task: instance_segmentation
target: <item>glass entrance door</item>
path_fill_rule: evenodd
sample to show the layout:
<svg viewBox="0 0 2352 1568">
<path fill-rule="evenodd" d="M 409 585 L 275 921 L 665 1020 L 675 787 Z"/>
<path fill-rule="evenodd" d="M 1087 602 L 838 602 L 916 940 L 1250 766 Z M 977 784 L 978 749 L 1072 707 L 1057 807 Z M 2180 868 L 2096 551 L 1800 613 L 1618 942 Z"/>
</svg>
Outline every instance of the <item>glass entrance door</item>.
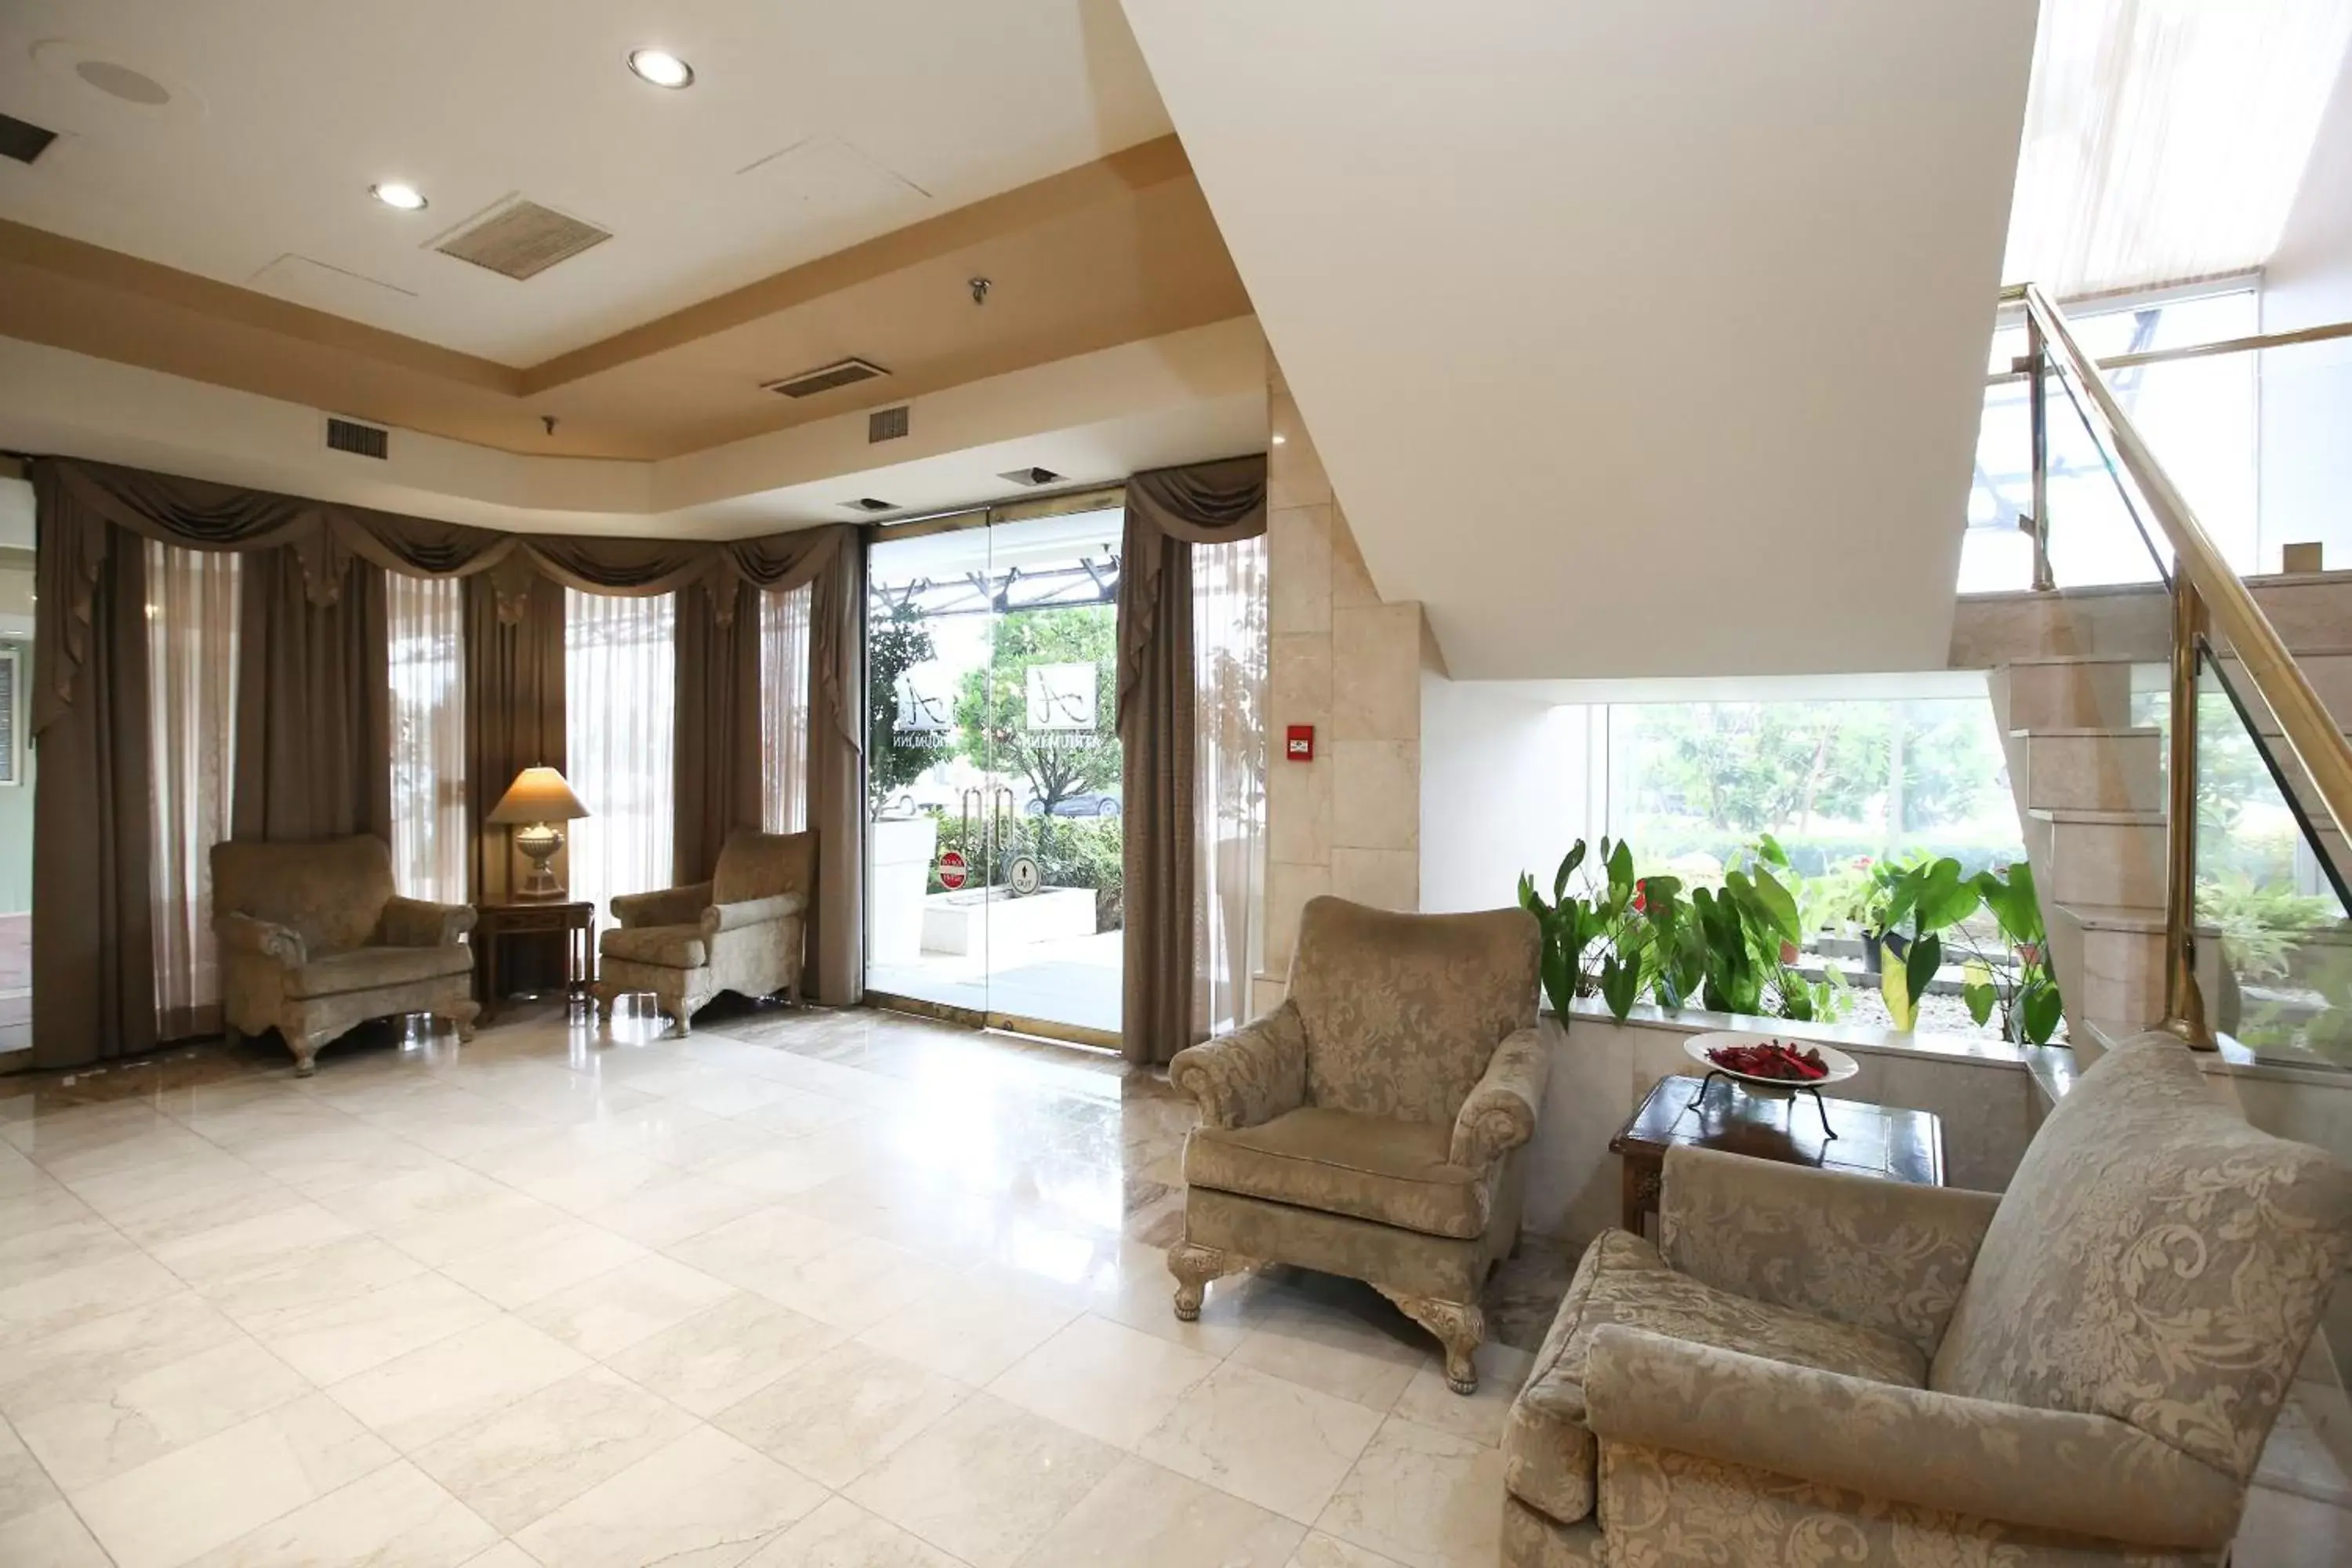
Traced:
<svg viewBox="0 0 2352 1568">
<path fill-rule="evenodd" d="M 877 540 L 868 554 L 868 993 L 979 1024 L 1116 1045 L 1120 1023 L 1122 836 L 1120 750 L 1115 726 L 1116 611 L 1121 512 L 1101 510 Z"/>
</svg>

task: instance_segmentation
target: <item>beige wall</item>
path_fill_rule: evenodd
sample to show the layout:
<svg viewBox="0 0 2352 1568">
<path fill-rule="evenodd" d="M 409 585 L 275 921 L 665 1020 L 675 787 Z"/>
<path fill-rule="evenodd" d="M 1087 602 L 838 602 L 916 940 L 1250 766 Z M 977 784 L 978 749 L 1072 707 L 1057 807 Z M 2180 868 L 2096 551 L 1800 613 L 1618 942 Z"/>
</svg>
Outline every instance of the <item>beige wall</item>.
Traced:
<svg viewBox="0 0 2352 1568">
<path fill-rule="evenodd" d="M 1269 364 L 1269 516 L 1268 546 L 1270 737 L 1265 967 L 1252 994 L 1256 1012 L 1282 998 L 1299 910 L 1309 898 L 1327 893 L 1395 910 L 1419 908 L 1421 681 L 1423 664 L 1435 658 L 1419 603 L 1384 602 L 1374 589 L 1306 427 L 1276 367 Z M 1318 756 L 1307 764 L 1286 760 L 1283 739 L 1294 723 L 1315 726 Z"/>
</svg>

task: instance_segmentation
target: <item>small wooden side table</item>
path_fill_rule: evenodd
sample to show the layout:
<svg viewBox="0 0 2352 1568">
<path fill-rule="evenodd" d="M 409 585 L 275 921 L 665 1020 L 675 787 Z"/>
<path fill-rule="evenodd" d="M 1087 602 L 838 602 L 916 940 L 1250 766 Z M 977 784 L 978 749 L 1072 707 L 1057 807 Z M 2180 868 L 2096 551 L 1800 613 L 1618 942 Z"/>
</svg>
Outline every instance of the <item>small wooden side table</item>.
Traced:
<svg viewBox="0 0 2352 1568">
<path fill-rule="evenodd" d="M 1622 1226 L 1636 1235 L 1644 1234 L 1643 1217 L 1657 1214 L 1664 1158 L 1668 1148 L 1678 1145 L 1717 1150 L 1843 1173 L 1927 1185 L 1944 1184 L 1944 1161 L 1940 1121 L 1932 1113 L 1834 1098 L 1823 1100 L 1824 1119 L 1794 1100 L 1756 1096 L 1728 1079 L 1707 1086 L 1696 1077 L 1672 1076 L 1660 1080 L 1609 1146 L 1622 1158 Z"/>
<path fill-rule="evenodd" d="M 591 1005 L 596 953 L 593 901 L 479 903 L 473 935 L 482 968 L 482 1024 L 490 1023 L 507 996 L 501 979 L 501 942 L 505 937 L 562 931 L 566 939 L 565 963 L 567 1005 Z"/>
</svg>

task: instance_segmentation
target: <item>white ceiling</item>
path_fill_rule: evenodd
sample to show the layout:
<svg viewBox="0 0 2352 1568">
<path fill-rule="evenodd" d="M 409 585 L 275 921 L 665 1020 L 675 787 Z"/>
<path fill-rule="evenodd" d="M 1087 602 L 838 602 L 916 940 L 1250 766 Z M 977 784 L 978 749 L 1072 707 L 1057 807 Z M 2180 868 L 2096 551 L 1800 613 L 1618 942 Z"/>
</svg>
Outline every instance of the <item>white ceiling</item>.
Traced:
<svg viewBox="0 0 2352 1568">
<path fill-rule="evenodd" d="M 2034 36 L 2035 0 L 1718 0 L 1704 5 L 1626 5 L 1619 0 L 1465 0 L 1444 10 L 1320 0 L 1125 0 L 1128 16 L 1380 590 L 1421 602 L 1456 678 L 1541 678 L 1936 668 L 1945 662 L 1970 460 Z"/>
<path fill-rule="evenodd" d="M 0 6 L 0 110 L 62 133 L 34 166 L 0 159 L 0 216 L 509 363 L 531 363 L 804 261 L 1166 133 L 1170 125 L 1114 0 L 842 0 L 818 5 L 729 0 L 9 0 Z M 433 252 L 433 242 L 516 194 L 613 230 L 615 237 L 521 284 Z M 170 104 L 142 109 L 90 88 L 73 67 L 89 58 L 127 65 L 171 89 Z M 697 85 L 677 93 L 646 86 L 625 68 L 630 49 L 669 48 L 694 65 Z M 412 182 L 431 200 L 426 212 L 402 215 L 370 199 L 371 184 Z"/>
</svg>

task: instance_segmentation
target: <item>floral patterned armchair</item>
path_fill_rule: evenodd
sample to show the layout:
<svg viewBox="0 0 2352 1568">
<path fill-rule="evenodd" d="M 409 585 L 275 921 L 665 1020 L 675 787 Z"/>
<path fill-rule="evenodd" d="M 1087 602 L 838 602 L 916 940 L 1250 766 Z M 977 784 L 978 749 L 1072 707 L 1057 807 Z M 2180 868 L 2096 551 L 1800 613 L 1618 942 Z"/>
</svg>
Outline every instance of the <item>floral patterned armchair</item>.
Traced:
<svg viewBox="0 0 2352 1568">
<path fill-rule="evenodd" d="M 2177 1039 L 2156 1033 L 2104 1057 L 2046 1120 L 2003 1196 L 1903 1185 L 1682 1148 L 1665 1157 L 1659 1247 L 1622 1231 L 1605 1232 L 1587 1252 L 1506 1427 L 1504 1561 L 1511 1568 L 1681 1564 L 2187 1565 L 2220 1563 L 2236 1530 L 2250 1476 L 2352 1243 L 2352 1175 L 2318 1151 L 2268 1136 L 2208 1098 L 2201 1071 Z"/>
<path fill-rule="evenodd" d="M 1519 910 L 1444 915 L 1396 914 L 1324 897 L 1305 906 L 1284 1005 L 1234 1033 L 1181 1052 L 1170 1066 L 1172 1083 L 1199 1102 L 1201 1120 L 1185 1144 L 1185 1236 L 1170 1252 L 1179 1318 L 1197 1318 L 1210 1280 L 1260 1263 L 1284 1262 L 1365 1280 L 1443 1342 L 1449 1385 L 1465 1395 L 1476 1387 L 1473 1354 L 1485 1336 L 1478 1295 L 1490 1268 L 1516 1245 L 1522 1192 L 1521 1152 L 1533 1135 L 1549 1063 L 1536 1027 L 1539 931 L 1532 916 Z"/>
<path fill-rule="evenodd" d="M 740 827 L 728 834 L 710 881 L 614 899 L 610 904 L 617 924 L 601 937 L 599 973 L 593 988 L 600 1010 L 609 1016 L 614 997 L 630 993 L 650 993 L 683 1035 L 690 1031 L 691 1016 L 723 990 L 755 999 L 783 992 L 796 1004 L 800 999 L 808 906 L 813 888 L 816 850 L 814 832 L 776 835 Z"/>
</svg>

